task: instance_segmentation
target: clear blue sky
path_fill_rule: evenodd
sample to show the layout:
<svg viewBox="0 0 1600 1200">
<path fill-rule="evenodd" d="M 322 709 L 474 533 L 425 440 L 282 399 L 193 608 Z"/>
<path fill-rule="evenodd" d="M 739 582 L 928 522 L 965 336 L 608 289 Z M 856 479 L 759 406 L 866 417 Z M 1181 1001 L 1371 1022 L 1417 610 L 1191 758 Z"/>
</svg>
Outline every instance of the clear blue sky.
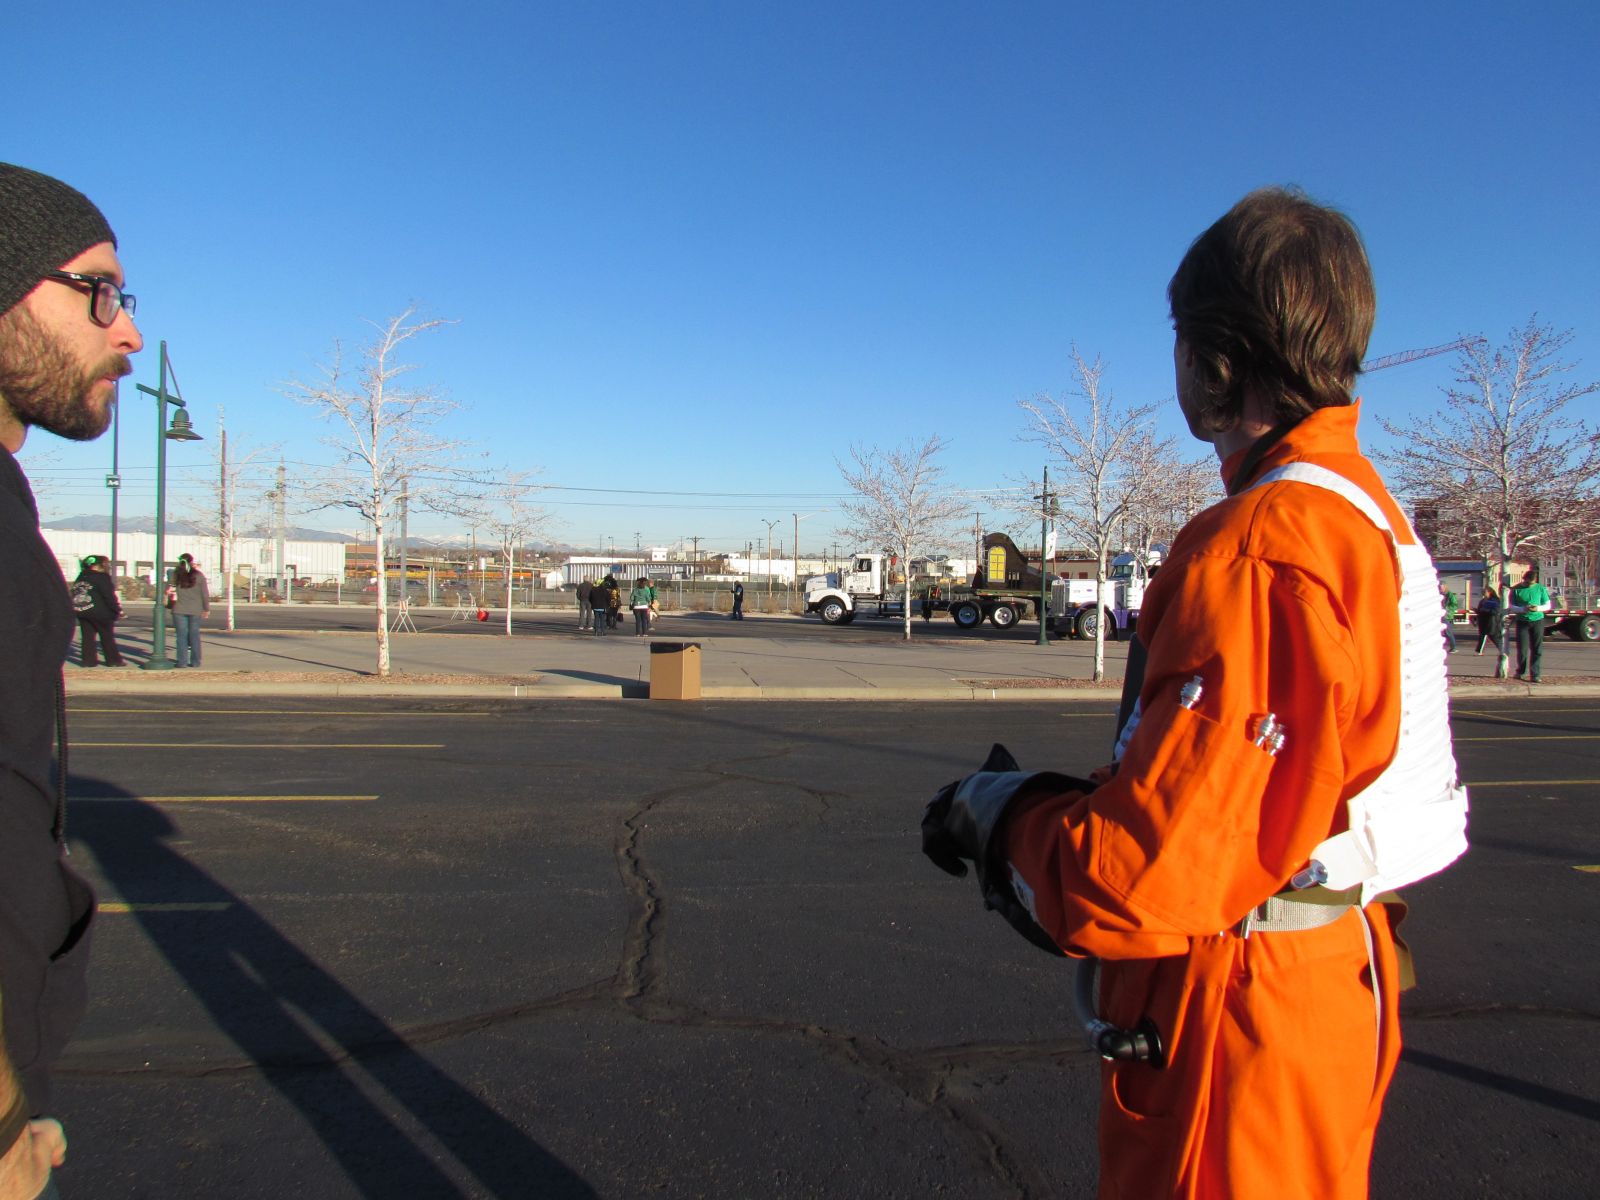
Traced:
<svg viewBox="0 0 1600 1200">
<path fill-rule="evenodd" d="M 454 428 L 498 464 L 539 473 L 559 541 L 676 542 L 729 550 L 836 503 L 848 448 L 944 434 L 951 485 L 981 493 L 1037 467 L 1038 449 L 1021 444 L 1018 400 L 1066 388 L 1070 344 L 1108 361 L 1107 381 L 1121 401 L 1166 400 L 1173 390 L 1164 285 L 1190 239 L 1254 185 L 1291 182 L 1351 213 L 1365 234 L 1380 288 L 1374 356 L 1481 333 L 1498 342 L 1533 313 L 1575 331 L 1581 378 L 1600 377 L 1598 7 L 1589 0 L 1539 4 L 772 3 L 278 3 L 268 5 L 136 4 L 11 5 L 0 21 L 10 87 L 0 157 L 62 176 L 98 201 L 117 230 L 147 345 L 133 380 L 155 384 L 157 341 L 166 339 L 198 429 L 213 436 L 222 404 L 233 447 L 277 444 L 291 465 L 329 460 L 317 422 L 276 390 L 411 301 L 460 323 L 415 344 L 419 375 L 464 404 Z M 50 516 L 106 510 L 110 440 L 74 447 L 37 435 L 23 452 Z M 123 513 L 153 509 L 154 403 L 124 383 Z M 1366 406 L 1399 415 L 1433 406 L 1453 374 L 1448 356 L 1369 377 Z M 211 441 L 173 447 L 174 514 L 193 504 L 215 472 Z M 831 538 L 832 512 L 801 524 L 803 547 Z M 299 523 L 351 529 L 349 516 L 311 514 Z"/>
</svg>

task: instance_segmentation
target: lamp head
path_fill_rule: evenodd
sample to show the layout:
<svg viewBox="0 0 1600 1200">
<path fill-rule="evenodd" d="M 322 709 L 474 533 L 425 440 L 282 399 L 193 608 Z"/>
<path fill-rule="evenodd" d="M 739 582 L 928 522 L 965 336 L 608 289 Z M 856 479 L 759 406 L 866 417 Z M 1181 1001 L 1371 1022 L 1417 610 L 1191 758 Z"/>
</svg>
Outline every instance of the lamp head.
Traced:
<svg viewBox="0 0 1600 1200">
<path fill-rule="evenodd" d="M 194 431 L 188 414 L 185 409 L 179 408 L 174 411 L 170 424 L 164 435 L 168 440 L 183 441 L 190 441 L 203 440 L 202 436 Z"/>
</svg>

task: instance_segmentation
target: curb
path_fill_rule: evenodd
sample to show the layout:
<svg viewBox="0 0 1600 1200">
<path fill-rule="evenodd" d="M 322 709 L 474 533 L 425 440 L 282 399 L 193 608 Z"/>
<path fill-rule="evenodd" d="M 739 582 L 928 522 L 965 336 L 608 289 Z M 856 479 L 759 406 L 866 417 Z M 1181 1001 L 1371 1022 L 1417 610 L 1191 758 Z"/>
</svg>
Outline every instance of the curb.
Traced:
<svg viewBox="0 0 1600 1200">
<path fill-rule="evenodd" d="M 386 698 L 444 697 L 492 700 L 581 699 L 592 700 L 648 699 L 647 683 L 592 683 L 554 677 L 530 684 L 387 684 L 371 682 L 254 682 L 248 679 L 171 681 L 153 684 L 136 677 L 86 678 L 69 671 L 66 690 L 69 696 L 106 694 L 220 696 L 244 694 L 281 697 L 308 696 Z M 830 702 L 1038 702 L 1061 703 L 1117 702 L 1118 690 L 1081 684 L 1026 688 L 976 688 L 968 686 L 918 686 L 852 687 L 851 688 L 747 685 L 703 685 L 702 700 L 756 700 Z M 1600 684 L 1532 684 L 1508 681 L 1497 683 L 1474 682 L 1450 687 L 1450 698 L 1457 701 L 1533 697 L 1600 697 Z"/>
</svg>

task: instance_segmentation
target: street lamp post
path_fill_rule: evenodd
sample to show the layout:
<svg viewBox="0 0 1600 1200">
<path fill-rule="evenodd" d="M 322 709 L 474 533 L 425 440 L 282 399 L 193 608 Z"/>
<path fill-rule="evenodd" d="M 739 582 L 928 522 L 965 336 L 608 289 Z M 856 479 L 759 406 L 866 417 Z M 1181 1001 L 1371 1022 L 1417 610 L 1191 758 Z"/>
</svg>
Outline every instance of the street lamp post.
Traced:
<svg viewBox="0 0 1600 1200">
<path fill-rule="evenodd" d="M 118 530 L 118 505 L 121 482 L 119 470 L 120 410 L 120 381 L 113 399 L 112 411 L 113 417 L 113 458 L 111 472 L 106 478 L 106 485 L 111 494 L 111 515 L 110 548 L 111 570 L 114 581 L 119 575 L 117 550 Z"/>
<path fill-rule="evenodd" d="M 1050 521 L 1053 514 L 1052 497 L 1048 481 L 1048 465 L 1043 468 L 1042 494 L 1038 497 L 1041 502 L 1040 583 L 1039 617 L 1040 621 L 1037 645 L 1048 646 L 1049 611 L 1048 606 L 1049 593 L 1046 566 L 1048 555 L 1048 541 Z"/>
<path fill-rule="evenodd" d="M 169 670 L 175 665 L 166 655 L 164 534 L 165 514 L 166 440 L 187 441 L 203 440 L 193 429 L 182 396 L 167 392 L 169 365 L 166 342 L 160 344 L 160 372 L 158 389 L 152 389 L 142 384 L 137 385 L 138 390 L 156 398 L 158 417 L 158 442 L 156 506 L 155 597 L 151 654 L 141 668 L 148 670 Z M 170 428 L 167 424 L 166 408 L 169 403 L 176 407 Z"/>
<path fill-rule="evenodd" d="M 767 611 L 771 613 L 772 595 L 772 540 L 771 536 L 773 528 L 779 523 L 781 523 L 781 519 L 762 520 L 767 529 L 767 553 L 768 561 L 767 584 Z"/>
<path fill-rule="evenodd" d="M 794 521 L 794 585 L 798 593 L 800 582 L 798 527 L 801 521 L 830 510 L 818 510 L 807 514 L 792 514 Z"/>
</svg>

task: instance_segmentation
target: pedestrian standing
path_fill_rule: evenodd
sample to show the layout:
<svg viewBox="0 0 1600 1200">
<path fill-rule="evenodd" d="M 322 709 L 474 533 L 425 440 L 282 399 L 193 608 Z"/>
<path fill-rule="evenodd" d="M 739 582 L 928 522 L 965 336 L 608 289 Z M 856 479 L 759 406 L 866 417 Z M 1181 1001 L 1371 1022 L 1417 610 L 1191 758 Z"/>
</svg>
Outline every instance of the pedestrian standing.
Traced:
<svg viewBox="0 0 1600 1200">
<path fill-rule="evenodd" d="M 729 619 L 736 620 L 743 620 L 744 587 L 741 581 L 736 580 L 733 585 L 732 594 L 732 609 Z"/>
<path fill-rule="evenodd" d="M 938 793 L 923 817 L 923 849 L 945 870 L 962 875 L 973 860 L 985 901 L 1040 947 L 1100 961 L 1084 1024 L 1100 1055 L 1099 1197 L 1251 1200 L 1363 1198 L 1381 1106 L 1400 1057 L 1401 948 L 1393 929 L 1404 907 L 1390 890 L 1438 871 L 1465 851 L 1466 794 L 1457 781 L 1438 627 L 1409 620 L 1412 610 L 1438 611 L 1438 581 L 1431 559 L 1355 438 L 1360 408 L 1351 391 L 1367 350 L 1376 304 L 1368 260 L 1352 223 L 1291 189 L 1254 191 L 1193 242 L 1167 288 L 1173 324 L 1176 402 L 1192 434 L 1215 448 L 1229 495 L 1185 525 L 1143 599 L 1112 762 L 1084 778 L 1023 769 L 998 745 L 982 769 Z M 970 931 L 951 929 L 953 954 Z"/>
<path fill-rule="evenodd" d="M 1497 654 L 1502 652 L 1501 624 L 1501 602 L 1495 588 L 1487 586 L 1475 609 L 1475 615 L 1479 635 L 1476 653 L 1481 656 L 1486 644 L 1491 642 L 1495 645 Z"/>
<path fill-rule="evenodd" d="M 1516 679 L 1522 679 L 1526 675 L 1531 683 L 1541 682 L 1542 648 L 1544 629 L 1544 616 L 1552 607 L 1550 594 L 1538 580 L 1537 571 L 1530 568 L 1522 576 L 1518 586 L 1511 590 L 1508 606 L 1516 621 L 1517 654 Z"/>
<path fill-rule="evenodd" d="M 620 629 L 623 597 L 620 584 L 612 574 L 608 574 L 606 578 L 607 587 L 606 606 L 606 615 L 608 629 Z"/>
<path fill-rule="evenodd" d="M 175 654 L 177 667 L 201 667 L 201 620 L 209 615 L 210 599 L 205 575 L 194 566 L 192 555 L 185 553 L 180 555 L 168 593 L 168 605 L 173 614 L 175 627 Z"/>
<path fill-rule="evenodd" d="M 595 583 L 585 578 L 577 585 L 576 594 L 580 617 L 579 631 L 591 628 L 594 613 L 591 598 Z"/>
<path fill-rule="evenodd" d="M 0 582 L 0 733 L 0 943 L 0 1195 L 26 1197 L 52 1194 L 51 1170 L 66 1161 L 66 1138 L 52 1112 L 51 1072 L 86 1008 L 90 929 L 96 909 L 93 891 L 66 861 L 64 833 L 65 781 L 58 790 L 51 752 L 59 734 L 61 761 L 68 759 L 62 669 L 71 642 L 72 612 L 61 570 L 38 531 L 38 507 L 16 457 L 33 427 L 73 441 L 94 440 L 109 427 L 118 379 L 132 371 L 130 356 L 143 348 L 113 232 L 95 204 L 56 178 L 0 162 L 0 544 L 6 548 Z"/>
<path fill-rule="evenodd" d="M 629 605 L 633 613 L 636 625 L 636 636 L 643 637 L 648 635 L 650 624 L 652 592 L 648 578 L 637 578 L 629 596 Z"/>
<path fill-rule="evenodd" d="M 592 627 L 595 636 L 604 636 L 610 624 L 609 615 L 611 592 L 615 585 L 613 577 L 608 574 L 594 583 L 590 597 L 592 608 Z"/>
<path fill-rule="evenodd" d="M 104 556 L 88 555 L 83 559 L 80 572 L 71 591 L 73 610 L 78 622 L 80 634 L 80 664 L 84 667 L 95 667 L 97 659 L 97 642 L 105 667 L 121 667 L 125 665 L 115 637 L 114 626 L 122 614 L 121 605 L 109 573 L 108 561 Z"/>
</svg>

